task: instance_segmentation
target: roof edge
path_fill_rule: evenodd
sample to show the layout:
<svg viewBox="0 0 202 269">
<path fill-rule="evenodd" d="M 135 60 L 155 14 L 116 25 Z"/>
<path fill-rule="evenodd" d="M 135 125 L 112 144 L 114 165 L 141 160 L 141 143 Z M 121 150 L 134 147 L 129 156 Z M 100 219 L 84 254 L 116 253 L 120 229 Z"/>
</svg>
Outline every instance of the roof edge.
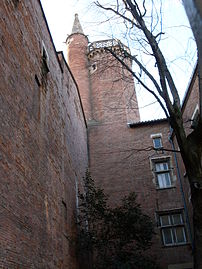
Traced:
<svg viewBox="0 0 202 269">
<path fill-rule="evenodd" d="M 131 123 L 127 123 L 127 126 L 130 128 L 134 128 L 136 127 L 149 125 L 161 123 L 167 122 L 169 121 L 168 118 L 161 118 L 163 119 L 150 120 L 146 121 L 142 121 Z"/>
</svg>

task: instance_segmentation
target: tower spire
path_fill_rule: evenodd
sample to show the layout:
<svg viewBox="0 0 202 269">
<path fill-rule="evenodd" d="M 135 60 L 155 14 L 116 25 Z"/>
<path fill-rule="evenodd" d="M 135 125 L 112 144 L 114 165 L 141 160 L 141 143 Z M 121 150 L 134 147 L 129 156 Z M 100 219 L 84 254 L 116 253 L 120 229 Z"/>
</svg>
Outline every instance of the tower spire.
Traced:
<svg viewBox="0 0 202 269">
<path fill-rule="evenodd" d="M 77 34 L 75 33 L 84 34 L 83 31 L 83 30 L 78 17 L 78 15 L 76 12 L 75 17 L 74 23 L 72 29 L 72 33 L 70 34 Z"/>
</svg>

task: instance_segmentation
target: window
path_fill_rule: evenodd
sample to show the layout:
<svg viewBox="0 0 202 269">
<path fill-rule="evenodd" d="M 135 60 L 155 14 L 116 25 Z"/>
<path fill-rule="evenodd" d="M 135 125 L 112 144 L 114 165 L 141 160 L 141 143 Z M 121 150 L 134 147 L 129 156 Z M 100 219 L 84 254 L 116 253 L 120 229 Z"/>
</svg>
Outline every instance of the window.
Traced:
<svg viewBox="0 0 202 269">
<path fill-rule="evenodd" d="M 159 218 L 159 222 L 161 230 L 162 240 L 164 245 L 167 246 L 174 245 L 178 245 L 183 244 L 187 242 L 186 237 L 184 222 L 182 212 L 178 212 L 176 213 L 160 215 Z"/>
<path fill-rule="evenodd" d="M 94 64 L 93 62 L 92 66 L 92 70 L 96 70 L 97 67 L 95 62 Z"/>
<path fill-rule="evenodd" d="M 90 66 L 90 74 L 93 74 L 97 69 L 97 63 L 96 62 L 94 63 Z"/>
<path fill-rule="evenodd" d="M 46 51 L 45 47 L 43 47 L 42 58 L 43 72 L 45 74 L 47 74 L 49 71 L 48 62 L 48 58 L 47 49 Z"/>
<path fill-rule="evenodd" d="M 170 160 L 168 159 L 166 160 L 154 162 L 154 170 L 156 178 L 156 183 L 158 187 L 158 188 L 162 189 L 163 188 L 167 188 L 172 186 L 170 170 Z"/>
<path fill-rule="evenodd" d="M 155 149 L 159 149 L 162 148 L 162 142 L 161 137 L 155 137 L 154 139 L 153 137 L 153 141 L 154 147 Z"/>
<path fill-rule="evenodd" d="M 156 134 L 152 134 L 151 137 L 153 140 L 153 144 L 155 149 L 159 149 L 162 148 L 162 134 L 160 133 Z"/>
<path fill-rule="evenodd" d="M 195 108 L 194 112 L 191 118 L 191 128 L 194 129 L 196 128 L 198 123 L 199 117 L 199 108 L 198 103 Z"/>
<path fill-rule="evenodd" d="M 46 75 L 49 71 L 49 65 L 48 67 L 49 63 L 49 56 L 45 45 L 43 41 L 42 42 L 42 47 L 41 51 L 42 61 L 42 68 L 44 69 L 42 73 L 46 73 Z"/>
</svg>

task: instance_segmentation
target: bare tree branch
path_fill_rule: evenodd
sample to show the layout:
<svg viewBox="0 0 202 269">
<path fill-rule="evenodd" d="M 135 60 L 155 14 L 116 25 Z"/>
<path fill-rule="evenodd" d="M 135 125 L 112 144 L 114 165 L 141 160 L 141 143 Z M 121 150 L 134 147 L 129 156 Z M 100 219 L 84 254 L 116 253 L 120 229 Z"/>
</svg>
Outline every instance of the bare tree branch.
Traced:
<svg viewBox="0 0 202 269">
<path fill-rule="evenodd" d="M 148 87 L 135 73 L 124 61 L 124 60 L 121 59 L 114 51 L 109 48 L 106 47 L 105 50 L 109 52 L 124 66 L 134 77 L 144 88 L 154 96 L 159 103 L 163 110 L 167 118 L 169 118 L 168 112 L 167 111 L 165 107 L 162 102 L 158 96 L 154 91 L 149 88 Z"/>
<path fill-rule="evenodd" d="M 134 21 L 120 13 L 119 11 L 114 9 L 110 7 L 105 7 L 102 5 L 97 1 L 95 3 L 97 7 L 99 7 L 107 11 L 111 11 L 125 20 L 131 23 L 133 27 L 134 26 L 135 26 L 140 29 L 142 29 L 138 26 L 140 25 L 135 24 Z"/>
</svg>

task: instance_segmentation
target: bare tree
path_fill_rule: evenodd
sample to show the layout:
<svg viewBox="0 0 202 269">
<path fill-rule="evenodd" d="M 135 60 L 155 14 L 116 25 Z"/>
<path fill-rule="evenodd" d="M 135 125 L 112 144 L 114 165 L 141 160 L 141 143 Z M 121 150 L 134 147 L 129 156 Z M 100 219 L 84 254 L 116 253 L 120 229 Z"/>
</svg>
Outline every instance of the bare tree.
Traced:
<svg viewBox="0 0 202 269">
<path fill-rule="evenodd" d="M 116 16 L 121 19 L 126 27 L 126 32 L 129 33 L 131 40 L 135 42 L 135 35 L 138 35 L 138 40 L 147 55 L 154 59 L 158 74 L 158 78 L 143 64 L 137 55 L 133 55 L 120 44 L 120 49 L 118 53 L 110 48 L 106 47 L 105 50 L 110 52 L 134 77 L 141 85 L 144 88 L 154 96 L 162 108 L 175 134 L 180 150 L 190 185 L 193 209 L 194 239 L 194 268 L 197 269 L 202 268 L 202 137 L 201 133 L 202 129 L 202 122 L 201 113 L 200 113 L 194 129 L 191 133 L 187 134 L 184 126 L 179 93 L 165 57 L 163 54 L 159 44 L 163 34 L 161 27 L 161 12 L 154 18 L 153 14 L 150 13 L 150 23 L 148 23 L 148 10 L 146 4 L 149 3 L 145 0 L 140 1 L 130 0 L 117 0 L 110 4 L 103 4 L 97 1 L 96 5 L 107 12 L 111 12 Z M 140 70 L 139 74 L 132 69 L 130 65 L 128 65 L 126 59 L 130 59 Z M 149 85 L 143 78 L 142 72 L 150 83 Z M 155 90 L 149 86 L 152 84 Z M 154 3 L 153 1 L 149 1 L 150 3 Z M 156 26 L 160 23 L 160 27 Z M 141 33 L 141 38 L 139 37 Z"/>
</svg>

